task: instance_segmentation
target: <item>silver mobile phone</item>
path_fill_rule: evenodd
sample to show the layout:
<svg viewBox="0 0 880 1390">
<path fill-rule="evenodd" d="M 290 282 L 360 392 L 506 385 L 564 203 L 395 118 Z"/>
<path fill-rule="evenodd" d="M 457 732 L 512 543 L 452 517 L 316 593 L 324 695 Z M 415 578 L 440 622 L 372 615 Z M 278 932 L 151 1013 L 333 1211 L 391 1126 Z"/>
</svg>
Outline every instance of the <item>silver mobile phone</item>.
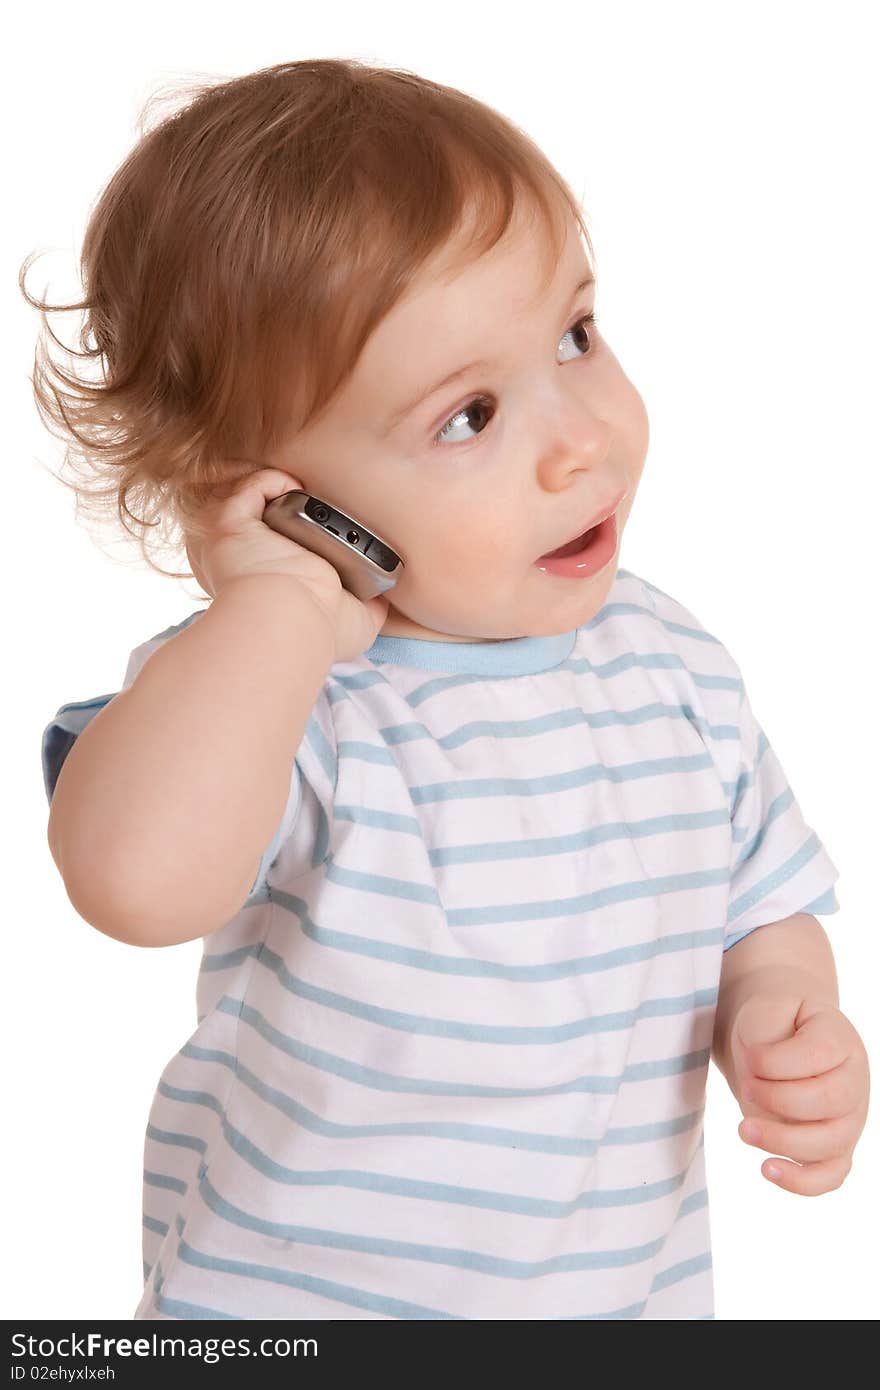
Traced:
<svg viewBox="0 0 880 1390">
<path fill-rule="evenodd" d="M 353 518 L 322 499 L 301 490 L 291 490 L 270 501 L 264 510 L 262 518 L 267 525 L 325 559 L 336 569 L 344 587 L 364 602 L 394 587 L 404 568 L 402 559 L 388 543 Z"/>
</svg>

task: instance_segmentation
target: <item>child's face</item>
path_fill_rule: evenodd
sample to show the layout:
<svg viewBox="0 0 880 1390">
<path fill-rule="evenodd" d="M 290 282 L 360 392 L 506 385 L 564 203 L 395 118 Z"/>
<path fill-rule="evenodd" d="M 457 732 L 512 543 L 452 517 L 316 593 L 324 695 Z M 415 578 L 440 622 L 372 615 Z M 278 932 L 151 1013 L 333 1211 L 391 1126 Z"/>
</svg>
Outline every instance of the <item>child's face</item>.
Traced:
<svg viewBox="0 0 880 1390">
<path fill-rule="evenodd" d="M 536 301 L 548 254 L 538 230 L 519 213 L 503 241 L 450 280 L 448 264 L 462 250 L 457 242 L 426 268 L 369 339 L 351 377 L 321 417 L 268 461 L 380 534 L 404 558 L 405 574 L 388 596 L 391 606 L 381 633 L 427 639 L 467 641 L 553 635 L 587 623 L 604 604 L 618 567 L 619 550 L 602 572 L 586 580 L 562 577 L 537 569 L 535 559 L 569 540 L 627 491 L 616 517 L 620 537 L 631 509 L 648 447 L 648 420 L 642 399 L 593 325 L 580 322 L 594 308 L 595 284 L 572 295 L 590 270 L 574 220 L 550 289 Z M 414 407 L 392 426 L 389 417 L 448 375 L 476 359 L 485 360 Z M 486 403 L 467 409 L 477 395 Z"/>
</svg>

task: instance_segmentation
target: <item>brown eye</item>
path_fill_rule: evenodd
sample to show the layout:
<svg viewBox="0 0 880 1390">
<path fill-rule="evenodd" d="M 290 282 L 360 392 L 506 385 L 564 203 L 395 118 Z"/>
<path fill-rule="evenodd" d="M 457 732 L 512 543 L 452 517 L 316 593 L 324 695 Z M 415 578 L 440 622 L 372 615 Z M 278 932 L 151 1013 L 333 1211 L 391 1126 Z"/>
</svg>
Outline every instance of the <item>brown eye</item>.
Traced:
<svg viewBox="0 0 880 1390">
<path fill-rule="evenodd" d="M 474 411 L 478 417 L 484 414 L 487 407 L 492 409 L 492 402 L 479 395 L 455 412 L 432 438 L 432 448 L 449 442 L 449 432 L 456 426 L 462 427 L 470 423 L 469 418 Z M 580 315 L 569 328 L 563 338 L 577 334 L 579 343 L 585 349 L 578 356 L 587 356 L 594 345 L 592 332 L 583 325 L 593 326 L 596 320 L 595 310 L 587 314 Z M 452 439 L 452 445 L 469 443 L 473 441 Z"/>
<path fill-rule="evenodd" d="M 456 412 L 435 436 L 435 441 L 447 438 L 446 432 L 455 426 L 464 423 L 472 424 L 472 415 L 478 419 L 486 414 L 487 410 L 491 410 L 491 402 L 482 397 L 477 397 Z M 466 442 L 453 440 L 453 443 Z"/>
</svg>

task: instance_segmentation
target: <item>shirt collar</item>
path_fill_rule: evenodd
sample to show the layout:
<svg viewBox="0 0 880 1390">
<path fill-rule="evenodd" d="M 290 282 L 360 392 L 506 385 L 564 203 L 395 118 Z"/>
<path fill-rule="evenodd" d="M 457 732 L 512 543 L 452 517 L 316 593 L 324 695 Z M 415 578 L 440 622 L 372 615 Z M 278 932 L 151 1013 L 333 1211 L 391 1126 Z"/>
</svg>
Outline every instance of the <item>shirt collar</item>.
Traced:
<svg viewBox="0 0 880 1390">
<path fill-rule="evenodd" d="M 506 676 L 536 673 L 556 667 L 569 657 L 575 645 L 578 629 L 547 636 L 532 636 L 494 641 L 448 642 L 379 634 L 364 655 L 365 659 L 375 664 L 391 664 L 452 673 Z"/>
</svg>

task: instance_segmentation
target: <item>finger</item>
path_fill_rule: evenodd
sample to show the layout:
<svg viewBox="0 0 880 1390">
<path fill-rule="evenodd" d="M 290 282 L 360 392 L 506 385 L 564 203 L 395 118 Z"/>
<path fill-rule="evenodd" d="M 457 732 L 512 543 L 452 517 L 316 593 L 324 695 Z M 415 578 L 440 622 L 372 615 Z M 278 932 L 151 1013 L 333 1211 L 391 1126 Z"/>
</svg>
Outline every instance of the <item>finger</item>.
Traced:
<svg viewBox="0 0 880 1390">
<path fill-rule="evenodd" d="M 301 484 L 292 476 L 277 469 L 261 469 L 256 467 L 234 478 L 230 477 L 200 508 L 199 525 L 207 525 L 208 529 L 221 528 L 225 531 L 235 531 L 240 524 L 250 522 L 261 517 L 267 503 L 283 493 L 300 488 Z"/>
<path fill-rule="evenodd" d="M 853 1149 L 853 1123 L 851 1114 L 841 1118 L 810 1123 L 806 1122 L 789 1124 L 766 1117 L 750 1117 L 742 1121 L 739 1127 L 740 1138 L 754 1147 L 801 1162 L 821 1162 L 833 1158 L 841 1158 Z"/>
<path fill-rule="evenodd" d="M 809 1019 L 789 1038 L 766 1044 L 756 1044 L 748 1047 L 748 1061 L 755 1076 L 775 1080 L 799 1079 L 822 1074 L 839 1066 L 851 1052 L 851 1039 L 845 1026 L 836 1026 L 834 1014 L 818 1013 Z"/>
<path fill-rule="evenodd" d="M 851 1057 L 840 1066 L 820 1076 L 811 1076 L 797 1080 L 774 1081 L 752 1076 L 741 1087 L 741 1100 L 753 1103 L 769 1115 L 785 1120 L 802 1121 L 833 1119 L 845 1116 L 857 1108 L 860 1096 L 855 1080 L 855 1071 Z"/>
<path fill-rule="evenodd" d="M 762 1165 L 762 1174 L 776 1185 L 798 1195 L 816 1196 L 840 1187 L 851 1169 L 851 1156 L 844 1158 L 835 1158 L 821 1162 L 809 1163 L 803 1166 L 777 1158 L 768 1161 Z"/>
<path fill-rule="evenodd" d="M 260 518 L 268 502 L 289 491 L 301 489 L 301 483 L 291 475 L 276 469 L 260 469 L 248 475 L 245 480 L 223 504 L 225 521 L 233 525 L 238 522 L 251 520 L 255 517 Z"/>
</svg>

